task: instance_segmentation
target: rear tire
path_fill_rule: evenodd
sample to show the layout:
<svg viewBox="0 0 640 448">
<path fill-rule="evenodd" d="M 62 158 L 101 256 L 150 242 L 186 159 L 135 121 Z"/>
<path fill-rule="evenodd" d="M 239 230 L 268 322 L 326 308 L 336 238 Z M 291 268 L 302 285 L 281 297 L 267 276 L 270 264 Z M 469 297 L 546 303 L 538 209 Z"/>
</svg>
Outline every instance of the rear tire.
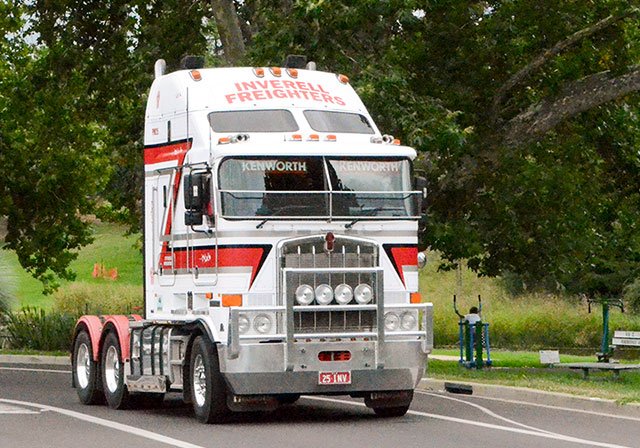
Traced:
<svg viewBox="0 0 640 448">
<path fill-rule="evenodd" d="M 93 358 L 92 346 L 89 334 L 86 330 L 81 330 L 78 334 L 74 343 L 73 354 L 73 380 L 80 402 L 86 405 L 101 403 L 104 397 L 99 379 L 98 363 Z"/>
<path fill-rule="evenodd" d="M 231 412 L 227 406 L 227 388 L 220 371 L 217 350 L 214 344 L 206 336 L 197 336 L 193 343 L 190 360 L 190 373 L 189 377 L 191 392 L 191 400 L 196 418 L 203 423 L 221 423 L 227 421 L 230 416 Z"/>
<path fill-rule="evenodd" d="M 405 415 L 409 409 L 409 405 L 404 406 L 394 407 L 374 407 L 373 410 L 377 416 L 386 418 L 391 417 L 400 417 Z"/>
<path fill-rule="evenodd" d="M 298 401 L 300 397 L 300 394 L 282 394 L 277 397 L 277 398 L 280 404 L 283 405 L 289 405 L 294 403 Z"/>
<path fill-rule="evenodd" d="M 105 339 L 102 351 L 101 361 L 102 381 L 106 400 L 109 406 L 114 409 L 124 409 L 128 407 L 130 399 L 129 393 L 124 381 L 124 363 L 122 360 L 120 343 L 118 337 L 114 332 L 109 332 Z"/>
</svg>

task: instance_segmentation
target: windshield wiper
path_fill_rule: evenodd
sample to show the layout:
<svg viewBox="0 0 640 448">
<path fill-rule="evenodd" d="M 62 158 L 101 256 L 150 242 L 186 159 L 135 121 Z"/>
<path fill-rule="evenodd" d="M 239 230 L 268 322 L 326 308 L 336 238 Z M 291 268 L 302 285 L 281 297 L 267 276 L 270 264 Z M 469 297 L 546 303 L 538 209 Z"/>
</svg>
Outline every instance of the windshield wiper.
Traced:
<svg viewBox="0 0 640 448">
<path fill-rule="evenodd" d="M 345 225 L 345 229 L 349 229 L 354 226 L 353 225 L 362 220 L 367 219 L 367 217 L 377 215 L 378 212 L 383 210 L 386 208 L 382 207 L 376 207 L 367 211 L 367 214 L 363 216 L 355 218 L 355 219 Z"/>
<path fill-rule="evenodd" d="M 289 204 L 291 205 L 285 205 L 279 208 L 273 213 L 269 216 L 263 219 L 256 227 L 256 229 L 262 228 L 266 222 L 270 220 L 274 217 L 282 214 L 283 211 L 287 211 L 305 209 L 313 209 L 313 207 L 309 205 L 295 205 Z M 299 215 L 299 217 L 306 217 L 303 215 Z"/>
</svg>

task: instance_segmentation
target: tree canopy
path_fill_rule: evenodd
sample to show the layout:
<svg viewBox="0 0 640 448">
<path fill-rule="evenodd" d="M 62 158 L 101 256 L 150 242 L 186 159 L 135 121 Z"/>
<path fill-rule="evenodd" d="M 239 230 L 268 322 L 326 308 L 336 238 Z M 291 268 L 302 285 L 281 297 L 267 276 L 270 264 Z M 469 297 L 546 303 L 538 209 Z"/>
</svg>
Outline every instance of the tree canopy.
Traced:
<svg viewBox="0 0 640 448">
<path fill-rule="evenodd" d="M 41 279 L 71 275 L 65 270 L 74 250 L 90 238 L 81 215 L 92 212 L 139 227 L 140 219 L 142 134 L 144 98 L 151 81 L 153 61 L 162 56 L 173 69 L 185 54 L 206 54 L 209 65 L 280 65 L 287 54 L 304 54 L 323 70 L 346 73 L 381 128 L 415 147 L 420 155 L 416 165 L 427 172 L 430 192 L 427 230 L 424 243 L 442 252 L 449 267 L 464 258 L 480 275 L 513 275 L 528 287 L 579 294 L 620 296 L 624 287 L 640 277 L 640 116 L 640 15 L 636 1 L 588 0 L 421 1 L 417 0 L 354 1 L 278 0 L 189 2 L 42 0 L 33 2 L 3 1 L 2 40 L 1 92 L 0 159 L 0 214 L 9 218 L 8 246 L 17 251 L 24 266 Z"/>
</svg>

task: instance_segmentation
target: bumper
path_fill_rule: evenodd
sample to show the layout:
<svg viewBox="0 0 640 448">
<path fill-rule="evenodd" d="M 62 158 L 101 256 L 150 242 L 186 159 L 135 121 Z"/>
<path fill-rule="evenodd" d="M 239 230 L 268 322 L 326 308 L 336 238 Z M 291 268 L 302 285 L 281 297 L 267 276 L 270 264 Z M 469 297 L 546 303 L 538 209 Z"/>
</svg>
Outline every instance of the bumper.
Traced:
<svg viewBox="0 0 640 448">
<path fill-rule="evenodd" d="M 253 394 L 351 394 L 360 392 L 405 390 L 414 389 L 424 374 L 428 353 L 422 340 L 386 340 L 382 348 L 374 341 L 338 342 L 311 342 L 295 344 L 293 350 L 288 349 L 286 343 L 282 342 L 242 344 L 236 356 L 230 359 L 228 355 L 229 346 L 218 346 L 221 370 L 234 394 L 238 395 Z M 350 372 L 350 384 L 329 385 L 319 384 L 319 372 Z M 351 353 L 351 359 L 347 361 L 320 361 L 318 355 L 322 351 L 347 351 Z M 380 358 L 385 359 L 382 364 Z"/>
</svg>

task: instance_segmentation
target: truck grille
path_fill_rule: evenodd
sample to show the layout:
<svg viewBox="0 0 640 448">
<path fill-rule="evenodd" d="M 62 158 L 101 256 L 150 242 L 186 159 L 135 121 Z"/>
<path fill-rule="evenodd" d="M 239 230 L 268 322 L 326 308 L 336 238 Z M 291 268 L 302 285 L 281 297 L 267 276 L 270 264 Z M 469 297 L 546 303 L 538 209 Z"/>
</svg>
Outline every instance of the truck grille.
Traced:
<svg viewBox="0 0 640 448">
<path fill-rule="evenodd" d="M 378 246 L 372 242 L 346 237 L 336 237 L 333 250 L 329 252 L 325 250 L 325 236 L 315 236 L 289 241 L 281 246 L 280 253 L 283 291 L 282 304 L 291 304 L 288 308 L 293 315 L 290 321 L 293 326 L 293 332 L 300 336 L 304 335 L 342 333 L 344 334 L 373 333 L 377 331 L 378 304 L 382 297 L 382 276 L 379 270 L 379 259 Z M 313 300 L 307 304 L 300 304 L 296 299 L 296 292 L 301 285 L 307 285 L 315 292 L 320 285 L 329 286 L 333 292 L 332 299 L 321 302 L 315 294 Z M 370 300 L 365 303 L 358 303 L 355 293 L 359 285 L 368 285 L 372 292 Z M 347 303 L 339 303 L 335 296 L 337 287 L 349 290 L 354 297 Z"/>
</svg>

